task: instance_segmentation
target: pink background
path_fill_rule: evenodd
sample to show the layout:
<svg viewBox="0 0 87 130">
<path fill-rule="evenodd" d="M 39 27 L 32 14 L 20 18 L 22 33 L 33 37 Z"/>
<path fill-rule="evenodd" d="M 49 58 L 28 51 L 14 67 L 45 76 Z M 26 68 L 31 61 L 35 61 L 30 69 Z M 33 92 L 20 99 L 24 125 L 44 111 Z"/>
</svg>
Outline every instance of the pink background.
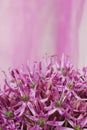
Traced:
<svg viewBox="0 0 87 130">
<path fill-rule="evenodd" d="M 17 67 L 21 65 L 22 64 L 26 64 L 27 60 L 32 65 L 33 61 L 40 60 L 47 53 L 48 55 L 52 55 L 57 54 L 60 58 L 63 52 L 66 55 L 70 56 L 70 59 L 72 59 L 74 65 L 80 68 L 82 68 L 82 66 L 87 66 L 87 13 L 87 0 L 0 0 L 0 70 L 6 70 L 11 66 Z"/>
</svg>

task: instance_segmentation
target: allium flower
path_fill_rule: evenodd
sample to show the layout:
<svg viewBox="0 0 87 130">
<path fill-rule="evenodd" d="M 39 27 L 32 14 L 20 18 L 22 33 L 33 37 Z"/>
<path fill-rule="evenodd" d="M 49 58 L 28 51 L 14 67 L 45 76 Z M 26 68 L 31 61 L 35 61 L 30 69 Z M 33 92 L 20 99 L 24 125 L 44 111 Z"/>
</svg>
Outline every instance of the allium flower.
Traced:
<svg viewBox="0 0 87 130">
<path fill-rule="evenodd" d="M 31 70 L 28 65 L 25 67 L 23 66 L 19 69 L 11 69 L 8 76 L 4 71 L 5 77 L 4 86 L 0 91 L 0 130 L 87 130 L 87 68 L 85 67 L 84 67 L 82 72 L 74 68 L 67 58 L 62 57 L 61 61 L 58 61 L 57 57 L 53 57 L 47 58 L 45 62 L 34 63 L 34 65 Z"/>
</svg>

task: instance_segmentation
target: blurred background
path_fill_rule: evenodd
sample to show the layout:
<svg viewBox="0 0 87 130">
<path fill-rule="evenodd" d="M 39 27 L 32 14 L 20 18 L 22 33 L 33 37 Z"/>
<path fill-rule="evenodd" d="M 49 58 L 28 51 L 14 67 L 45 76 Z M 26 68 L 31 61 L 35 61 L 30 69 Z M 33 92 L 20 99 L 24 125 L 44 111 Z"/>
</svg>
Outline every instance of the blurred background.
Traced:
<svg viewBox="0 0 87 130">
<path fill-rule="evenodd" d="M 84 66 L 87 66 L 87 35 L 87 0 L 0 0 L 0 70 L 6 70 L 11 66 L 17 67 L 21 65 L 22 64 L 26 64 L 27 60 L 31 65 L 34 61 L 40 60 L 45 54 L 50 55 L 58 55 L 58 57 L 61 57 L 62 53 L 63 53 L 68 56 L 69 56 L 75 66 L 81 68 Z"/>
</svg>

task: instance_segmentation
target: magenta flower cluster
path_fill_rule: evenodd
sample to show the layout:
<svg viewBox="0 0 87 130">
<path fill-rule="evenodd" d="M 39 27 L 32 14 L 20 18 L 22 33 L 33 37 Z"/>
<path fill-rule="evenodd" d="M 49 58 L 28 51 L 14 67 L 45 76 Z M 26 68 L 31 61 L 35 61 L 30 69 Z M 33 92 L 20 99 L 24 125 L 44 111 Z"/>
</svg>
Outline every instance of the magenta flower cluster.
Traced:
<svg viewBox="0 0 87 130">
<path fill-rule="evenodd" d="M 23 66 L 19 69 L 11 69 L 9 75 L 10 73 L 10 76 L 5 74 L 5 77 L 4 86 L 0 91 L 0 130 L 87 130 L 87 70 L 86 66 L 81 72 L 77 68 L 76 70 L 68 59 L 63 57 L 62 58 L 59 62 L 56 57 L 52 57 L 47 59 L 43 62 L 35 63 L 31 70 L 29 66 L 23 67 Z"/>
</svg>

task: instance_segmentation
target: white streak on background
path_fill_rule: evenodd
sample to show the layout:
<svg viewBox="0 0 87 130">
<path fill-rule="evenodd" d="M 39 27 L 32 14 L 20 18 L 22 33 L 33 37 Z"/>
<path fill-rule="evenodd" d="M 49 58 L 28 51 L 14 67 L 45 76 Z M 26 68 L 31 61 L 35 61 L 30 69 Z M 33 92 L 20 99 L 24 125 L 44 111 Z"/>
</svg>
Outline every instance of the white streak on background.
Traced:
<svg viewBox="0 0 87 130">
<path fill-rule="evenodd" d="M 81 70 L 83 67 L 83 66 L 87 66 L 87 1 L 85 1 L 84 9 L 82 17 L 82 20 L 79 31 L 79 55 L 78 59 L 79 57 L 79 61 L 78 65 Z"/>
<path fill-rule="evenodd" d="M 11 66 L 11 60 L 12 50 L 11 35 L 11 30 L 9 16 L 9 6 L 10 0 L 4 0 L 0 1 L 0 70 L 4 69 L 4 70 L 8 68 L 9 66 L 10 64 Z"/>
<path fill-rule="evenodd" d="M 54 17 L 54 12 L 53 7 L 52 9 L 53 4 L 52 0 L 50 1 L 50 5 L 48 1 L 47 4 L 44 6 L 43 7 L 40 19 L 40 21 L 42 24 L 42 26 L 44 26 L 42 33 L 41 41 L 42 47 L 41 45 L 41 50 L 40 51 L 42 52 L 40 52 L 43 57 L 47 52 L 48 55 L 52 55 L 55 54 L 55 50 L 54 45 L 55 47 L 54 43 L 55 45 L 54 40 L 54 36 L 53 32 L 54 26 L 54 21 L 55 15 Z M 46 19 L 45 22 L 44 24 L 44 19 Z"/>
</svg>

